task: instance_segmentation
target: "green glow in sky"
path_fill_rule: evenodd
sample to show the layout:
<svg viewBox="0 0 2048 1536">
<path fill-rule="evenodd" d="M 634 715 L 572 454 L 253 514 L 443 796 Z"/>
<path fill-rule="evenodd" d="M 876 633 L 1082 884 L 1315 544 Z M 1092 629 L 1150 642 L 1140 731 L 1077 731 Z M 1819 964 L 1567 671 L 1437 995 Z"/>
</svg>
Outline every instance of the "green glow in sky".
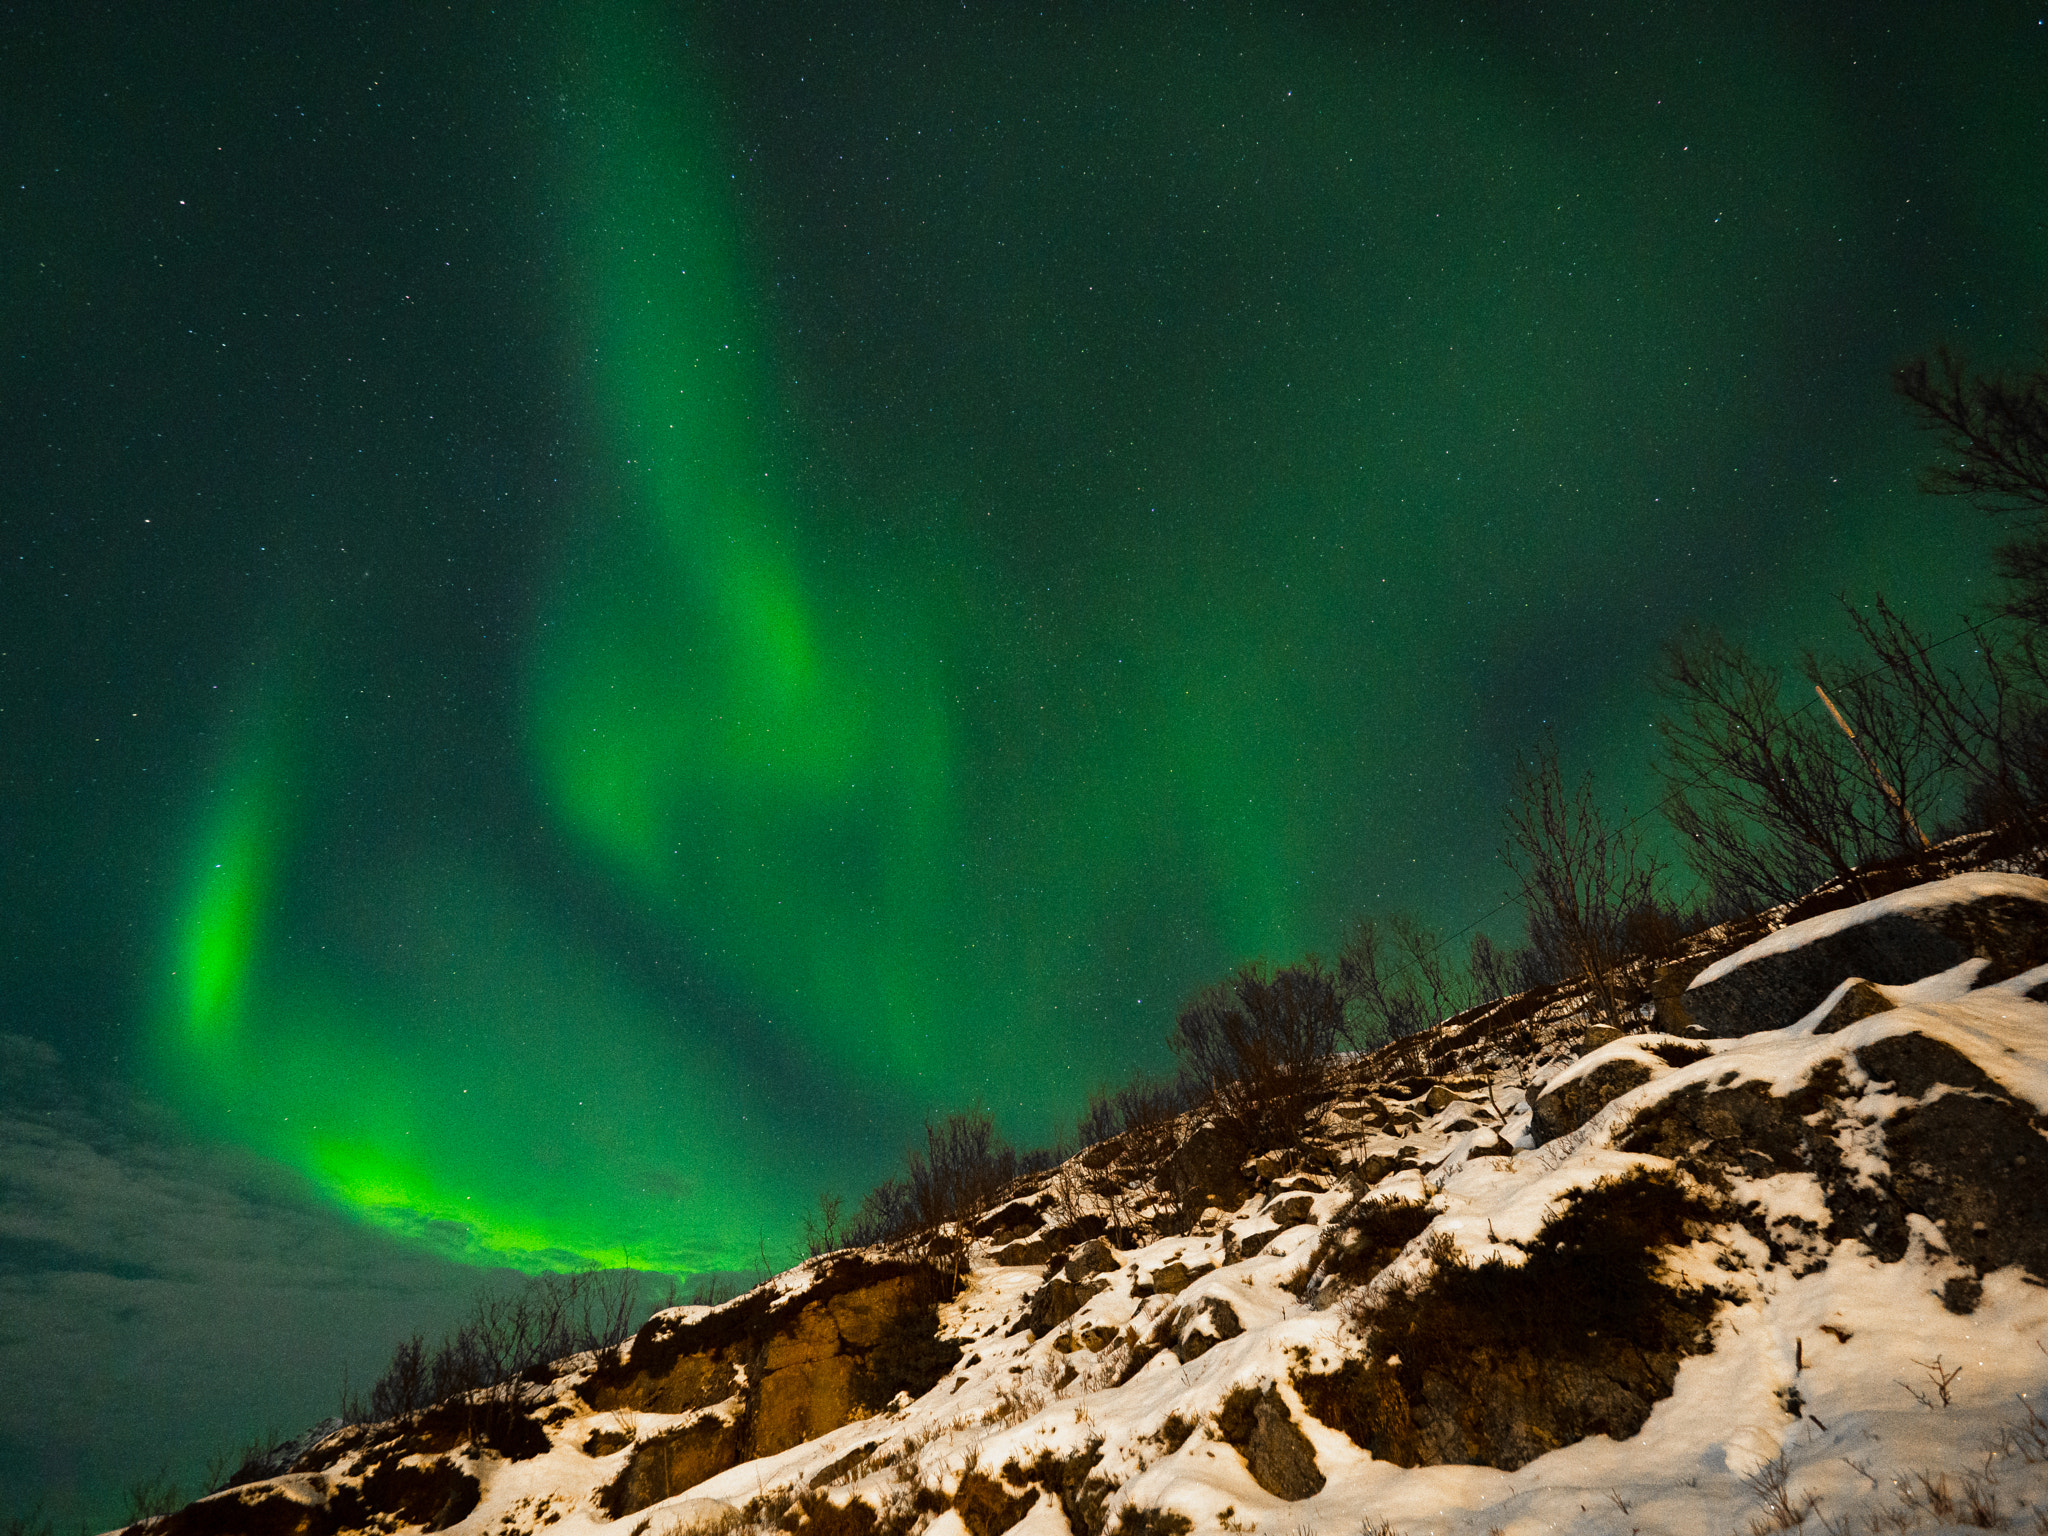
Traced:
<svg viewBox="0 0 2048 1536">
<path fill-rule="evenodd" d="M 1949 309 L 1900 307 L 1906 260 L 1946 260 L 1892 191 L 1877 107 L 1745 29 L 1567 39 L 1396 17 L 1255 24 L 1226 11 L 1103 14 L 1075 32 L 1019 16 L 939 21 L 915 46 L 780 35 L 613 2 L 532 27 L 472 81 L 481 102 L 525 101 L 472 164 L 487 212 L 406 226 L 359 301 L 449 371 L 500 324 L 514 366 L 451 372 L 400 410 L 369 389 L 278 544 L 315 550 L 282 606 L 313 640 L 199 782 L 160 960 L 157 1069 L 206 1126 L 292 1166 L 343 1208 L 477 1262 L 741 1266 L 825 1186 L 858 1196 L 924 1114 L 982 1097 L 1019 1142 L 1047 1138 L 1095 1083 L 1162 1060 L 1160 1037 L 1185 992 L 1238 961 L 1325 946 L 1358 910 L 1405 904 L 1456 928 L 1499 901 L 1497 806 L 1512 752 L 1543 726 L 1641 805 L 1654 646 L 1692 618 L 1792 645 L 1826 641 L 1834 590 L 1885 586 L 1937 611 L 1965 600 L 1982 552 L 1911 497 L 1918 445 L 1884 396 L 1884 368 L 1937 335 Z M 1989 228 L 2013 185 L 1973 163 L 1955 174 Z M 384 366 L 365 320 L 321 401 Z M 497 461 L 546 440 L 545 466 L 484 501 Z M 2024 265 L 2025 233 L 1984 261 Z"/>
</svg>

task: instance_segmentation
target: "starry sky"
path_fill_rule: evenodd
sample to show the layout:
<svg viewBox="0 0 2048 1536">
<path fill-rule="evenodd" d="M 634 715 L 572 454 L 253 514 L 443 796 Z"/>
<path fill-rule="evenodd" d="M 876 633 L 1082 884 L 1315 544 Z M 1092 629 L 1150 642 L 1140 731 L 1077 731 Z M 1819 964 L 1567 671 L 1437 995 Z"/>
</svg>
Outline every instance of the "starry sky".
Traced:
<svg viewBox="0 0 2048 1536">
<path fill-rule="evenodd" d="M 1099 1082 L 1168 1063 L 1161 1037 L 1187 990 L 1242 959 L 1331 949 L 1346 917 L 1396 907 L 1510 938 L 1498 816 L 1514 754 L 1547 728 L 1617 807 L 1648 805 L 1655 648 L 1690 623 L 1713 623 L 1782 657 L 1843 643 L 1835 598 L 1883 591 L 1937 629 L 1982 595 L 1994 527 L 1912 489 L 1928 446 L 1887 389 L 1894 364 L 1944 339 L 1991 364 L 2019 360 L 2048 301 L 2048 33 L 2040 6 L 1668 7 L 674 5 L 598 0 L 571 6 L 11 6 L 0 51 L 5 483 L 0 519 L 0 1369 L 58 1378 L 54 1398 L 0 1413 L 0 1504 L 111 1524 L 122 1480 L 330 1412 L 343 1367 L 365 1385 L 402 1331 L 443 1327 L 484 1275 L 604 1264 L 687 1276 L 789 1258 L 799 1214 L 823 1188 L 859 1198 L 927 1114 L 981 1100 L 1019 1145 L 1050 1141 Z"/>
</svg>

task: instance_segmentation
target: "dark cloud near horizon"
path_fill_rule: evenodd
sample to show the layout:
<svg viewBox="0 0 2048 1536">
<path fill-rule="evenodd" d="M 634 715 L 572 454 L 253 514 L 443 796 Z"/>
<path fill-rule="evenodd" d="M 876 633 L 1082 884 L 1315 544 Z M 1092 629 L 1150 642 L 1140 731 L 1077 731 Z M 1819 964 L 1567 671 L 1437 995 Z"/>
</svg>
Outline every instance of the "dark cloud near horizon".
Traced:
<svg viewBox="0 0 2048 1536">
<path fill-rule="evenodd" d="M 316 1204 L 297 1180 L 245 1152 L 195 1142 L 161 1107 L 125 1087 L 99 1082 L 44 1041 L 0 1033 L 0 1378 L 15 1384 L 0 1406 L 0 1513 L 18 1514 L 39 1501 L 62 1530 L 78 1522 L 104 1529 L 123 1517 L 125 1485 L 164 1467 L 189 1492 L 209 1461 L 268 1431 L 292 1434 L 336 1410 L 344 1375 L 365 1391 L 395 1340 L 417 1329 L 434 1336 L 454 1322 L 490 1274 L 406 1245 Z"/>
</svg>

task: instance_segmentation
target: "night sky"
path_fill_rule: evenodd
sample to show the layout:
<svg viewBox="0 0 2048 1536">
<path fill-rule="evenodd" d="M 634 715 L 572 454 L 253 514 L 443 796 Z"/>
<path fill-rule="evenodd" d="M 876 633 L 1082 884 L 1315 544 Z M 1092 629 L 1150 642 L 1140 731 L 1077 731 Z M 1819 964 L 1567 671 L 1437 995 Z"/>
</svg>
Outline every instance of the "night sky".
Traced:
<svg viewBox="0 0 2048 1536">
<path fill-rule="evenodd" d="M 332 1412 L 343 1366 L 365 1388 L 402 1330 L 442 1328 L 489 1270 L 623 1264 L 679 1276 L 791 1259 L 797 1216 L 822 1188 L 859 1198 L 928 1113 L 982 1100 L 1019 1145 L 1051 1140 L 1097 1082 L 1168 1064 L 1161 1037 L 1187 990 L 1242 959 L 1331 949 L 1347 916 L 1395 907 L 1512 937 L 1498 815 L 1514 754 L 1547 728 L 1617 807 L 1649 805 L 1655 648 L 1693 621 L 1785 656 L 1843 643 L 1835 596 L 1884 592 L 1940 630 L 1981 596 L 1995 527 L 1912 488 L 1929 446 L 1887 388 L 1894 364 L 1945 339 L 1992 365 L 2025 357 L 2048 299 L 2048 31 L 2040 5 L 1678 8 L 1118 6 L 660 6 L 597 0 L 570 6 L 11 6 L 0 10 L 6 346 L 0 360 L 0 1367 L 15 1384 L 0 1415 L 0 1506 L 112 1524 L 124 1480 Z"/>
</svg>

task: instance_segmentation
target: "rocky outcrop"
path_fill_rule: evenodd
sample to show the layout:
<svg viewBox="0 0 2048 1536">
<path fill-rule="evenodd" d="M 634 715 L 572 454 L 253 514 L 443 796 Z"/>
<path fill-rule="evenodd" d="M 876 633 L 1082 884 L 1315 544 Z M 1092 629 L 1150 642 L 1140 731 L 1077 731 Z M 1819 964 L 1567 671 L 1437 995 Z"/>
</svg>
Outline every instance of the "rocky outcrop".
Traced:
<svg viewBox="0 0 2048 1536">
<path fill-rule="evenodd" d="M 687 1424 L 637 1446 L 626 1468 L 603 1493 L 604 1505 L 615 1517 L 654 1503 L 744 1460 L 776 1454 L 880 1408 L 900 1391 L 920 1397 L 959 1359 L 960 1345 L 937 1338 L 942 1277 L 928 1266 L 848 1258 L 828 1266 L 807 1291 L 789 1299 L 762 1292 L 695 1321 L 678 1322 L 666 1314 L 649 1321 L 624 1361 L 602 1366 L 580 1392 L 595 1411 L 619 1408 L 698 1415 Z"/>
<path fill-rule="evenodd" d="M 2048 960 L 2048 881 L 2017 875 L 1967 875 L 1934 882 L 1789 926 L 1702 970 L 1684 991 L 1658 1001 L 1666 1026 L 1723 1038 L 1789 1025 L 1821 1005 L 1843 980 L 1853 977 L 1881 985 L 1902 985 L 1944 972 L 1974 957 L 1989 962 L 1977 984 L 2002 980 Z"/>
<path fill-rule="evenodd" d="M 1821 1236 L 1826 1242 L 1859 1241 L 1884 1262 L 1897 1262 L 1908 1250 L 1911 1215 L 1923 1217 L 1942 1233 L 1953 1258 L 1981 1274 L 2012 1263 L 2048 1280 L 2048 1144 L 2035 1108 L 2005 1091 L 1956 1048 L 1921 1031 L 1903 1030 L 1869 1040 L 1842 1059 L 1824 1058 L 1796 1090 L 1780 1096 L 1762 1081 L 1737 1079 L 1690 1084 L 1644 1108 L 1618 1140 L 1623 1149 L 1673 1159 L 1699 1174 L 1732 1173 L 1751 1178 L 1803 1171 L 1817 1176 L 1827 1200 L 1831 1224 Z M 1861 1145 L 1856 1165 L 1844 1157 L 1844 1142 Z M 1765 1232 L 1766 1241 L 1782 1245 L 1784 1235 Z"/>
<path fill-rule="evenodd" d="M 1617 1055 L 1602 1060 L 1586 1070 L 1569 1072 L 1562 1081 L 1540 1093 L 1533 1106 L 1532 1133 L 1539 1145 L 1578 1128 L 1613 1100 L 1651 1080 L 1656 1070 L 1649 1064 L 1630 1055 Z"/>
<path fill-rule="evenodd" d="M 416 1527 L 429 1533 L 447 1529 L 463 1521 L 480 1502 L 481 1486 L 476 1477 L 444 1456 L 421 1463 L 388 1458 L 376 1461 L 358 1483 L 341 1486 L 325 1501 L 298 1497 L 275 1485 L 231 1489 L 198 1501 L 149 1526 L 151 1536 L 336 1536 L 343 1532 L 375 1528 L 382 1519 L 397 1527 Z"/>
<path fill-rule="evenodd" d="M 1514 1470 L 1548 1451 L 1598 1433 L 1625 1440 L 1642 1427 L 1656 1401 L 1670 1393 L 1682 1357 L 1708 1347 L 1707 1324 L 1717 1302 L 1713 1294 L 1672 1284 L 1659 1274 L 1658 1250 L 1684 1242 L 1718 1214 L 1669 1175 L 1642 1174 L 1580 1190 L 1529 1244 L 1525 1262 L 1511 1266 L 1496 1258 L 1471 1267 L 1446 1255 L 1415 1286 L 1394 1288 L 1370 1310 L 1369 1352 L 1328 1371 L 1300 1371 L 1292 1382 L 1309 1412 L 1382 1460 L 1406 1466 L 1466 1462 Z"/>
<path fill-rule="evenodd" d="M 1165 1317 L 1160 1330 L 1178 1360 L 1184 1364 L 1198 1358 L 1219 1343 L 1243 1334 L 1244 1328 L 1235 1310 L 1224 1300 L 1210 1295 L 1189 1306 L 1181 1306 Z"/>
</svg>

